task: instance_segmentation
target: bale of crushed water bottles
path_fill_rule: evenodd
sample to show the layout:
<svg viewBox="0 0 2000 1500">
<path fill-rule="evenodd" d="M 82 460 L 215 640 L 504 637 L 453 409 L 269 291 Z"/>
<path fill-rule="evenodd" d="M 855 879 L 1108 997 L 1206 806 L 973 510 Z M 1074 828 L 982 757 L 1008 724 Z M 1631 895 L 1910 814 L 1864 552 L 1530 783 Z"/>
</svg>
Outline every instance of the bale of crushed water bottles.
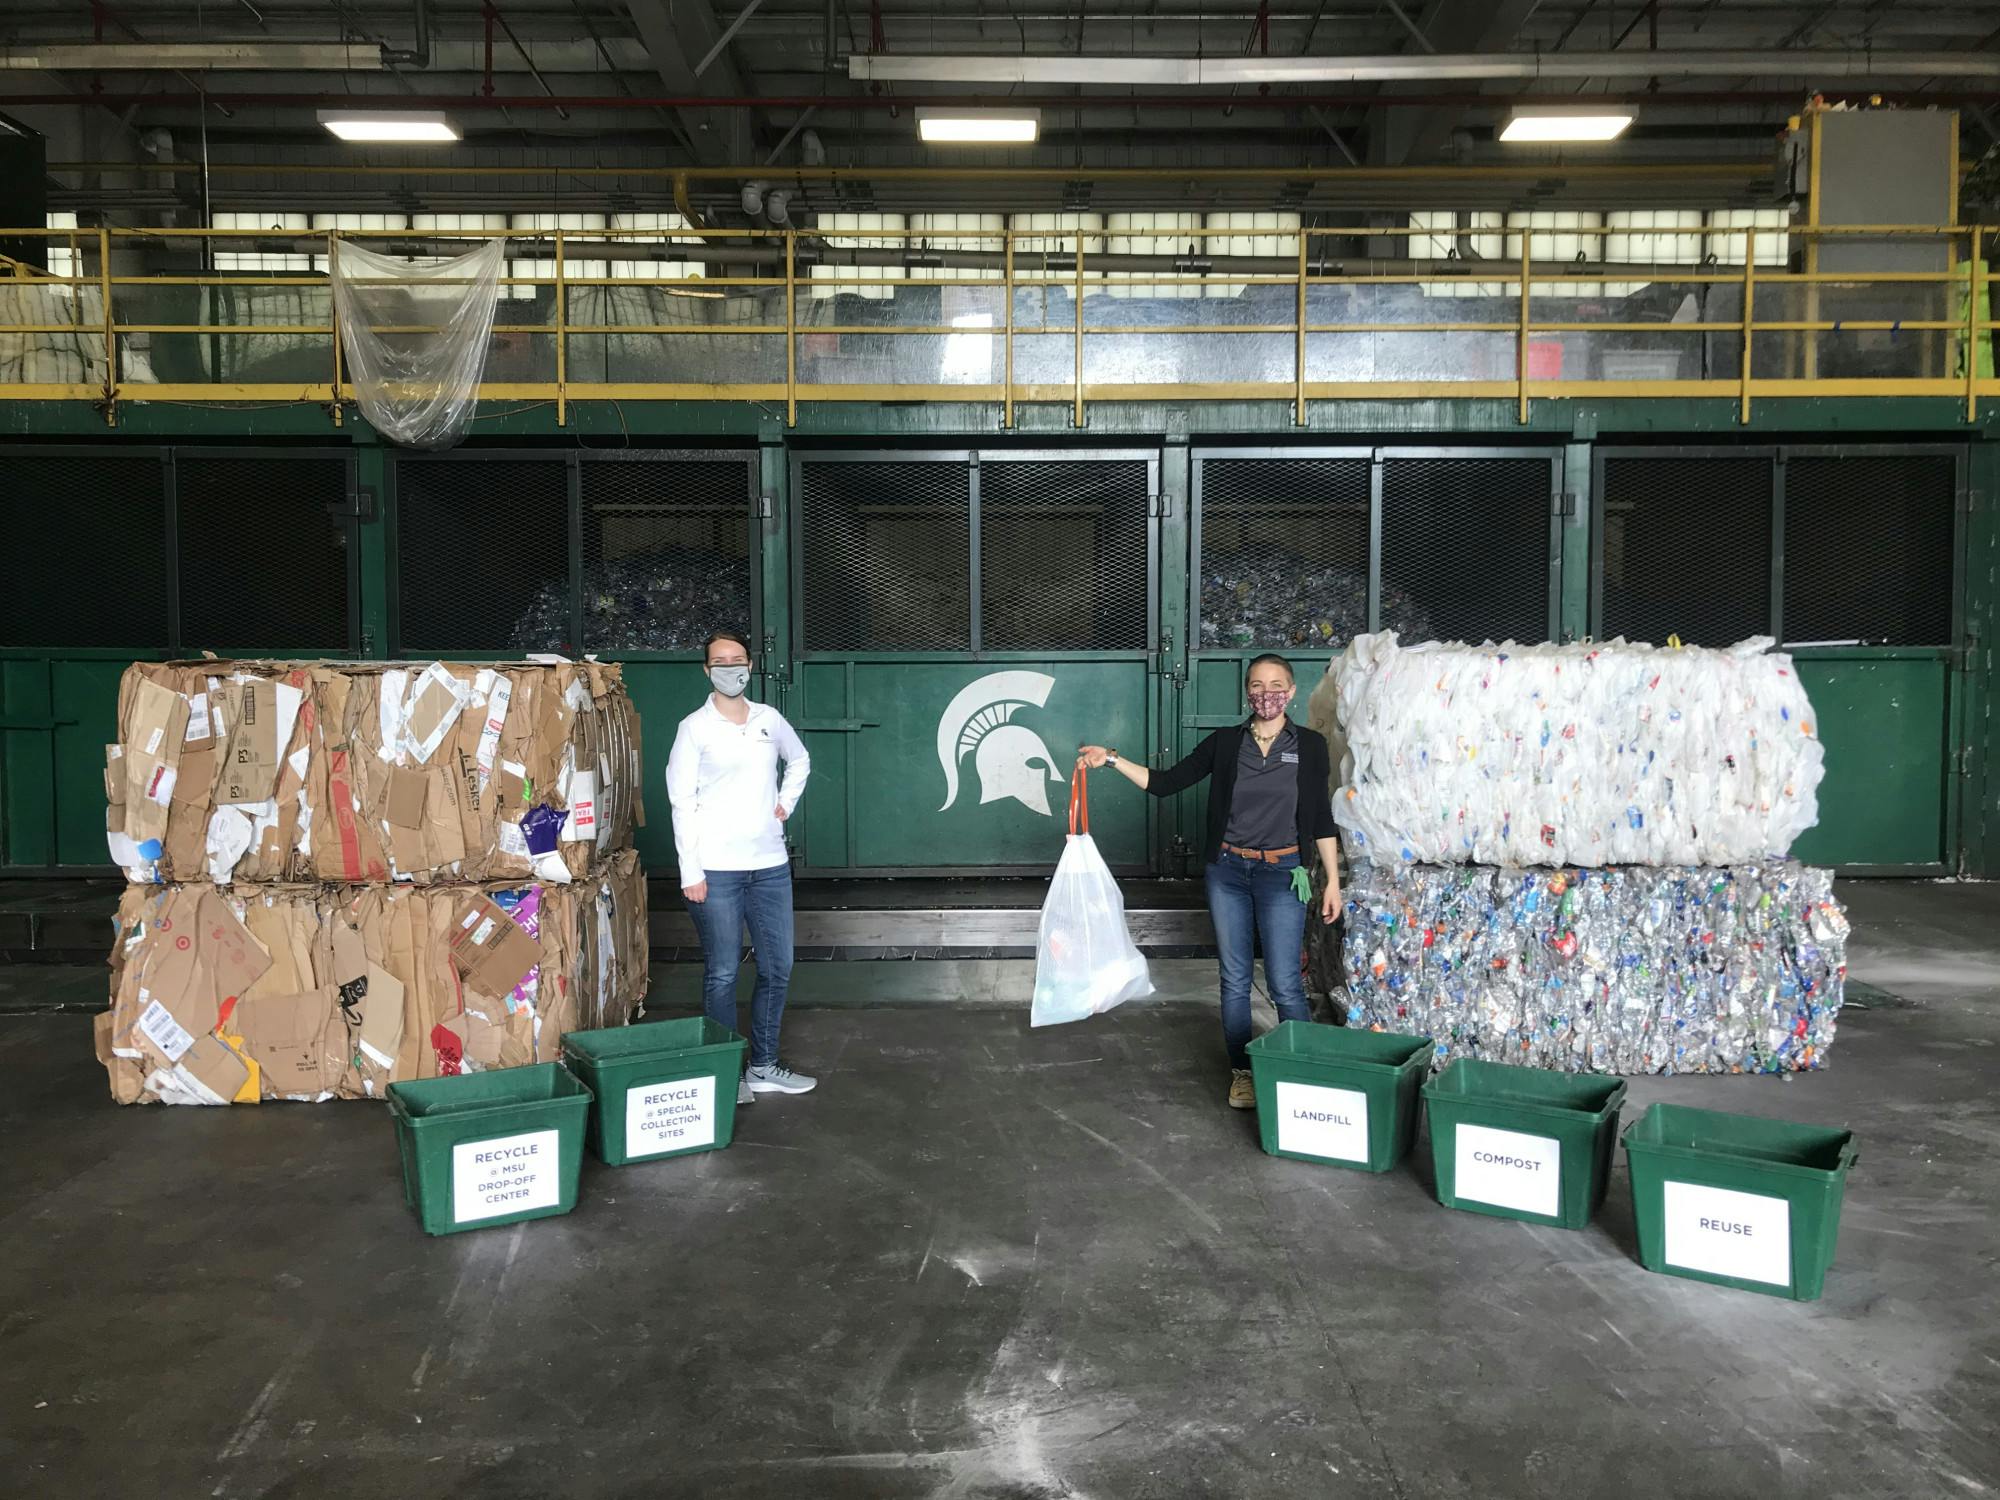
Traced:
<svg viewBox="0 0 2000 1500">
<path fill-rule="evenodd" d="M 1336 565 L 1314 564 L 1300 554 L 1283 549 L 1257 548 L 1207 555 L 1203 558 L 1200 643 L 1203 648 L 1245 650 L 1291 648 L 1336 649 L 1369 630 L 1366 574 Z M 1404 591 L 1384 583 L 1381 627 L 1413 640 L 1427 640 L 1432 632 L 1428 613 Z"/>
<path fill-rule="evenodd" d="M 587 564 L 583 579 L 583 641 L 575 641 L 567 576 L 554 577 L 544 584 L 516 622 L 509 645 L 523 652 L 557 651 L 569 655 L 600 651 L 652 650 L 663 651 L 700 650 L 709 633 L 720 624 L 748 621 L 752 601 L 748 560 L 701 548 L 659 548 L 623 558 Z"/>
<path fill-rule="evenodd" d="M 1728 867 L 1500 868 L 1479 865 L 1378 867 L 1357 861 L 1348 884 L 1344 959 L 1352 1024 L 1428 1036 L 1436 1040 L 1435 1067 L 1466 1057 L 1570 1071 L 1627 1074 L 1788 1072 L 1818 1067 L 1825 1061 L 1845 993 L 1847 919 L 1834 895 L 1832 873 L 1785 860 Z"/>
</svg>

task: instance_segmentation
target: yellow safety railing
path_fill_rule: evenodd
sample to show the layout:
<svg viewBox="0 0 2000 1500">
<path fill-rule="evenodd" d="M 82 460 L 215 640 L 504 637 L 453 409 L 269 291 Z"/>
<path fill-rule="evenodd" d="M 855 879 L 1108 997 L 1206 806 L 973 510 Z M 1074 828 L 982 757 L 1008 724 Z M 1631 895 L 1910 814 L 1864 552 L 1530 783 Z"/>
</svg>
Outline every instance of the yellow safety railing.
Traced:
<svg viewBox="0 0 2000 1500">
<path fill-rule="evenodd" d="M 1519 240 L 1504 259 L 1417 260 L 1377 270 L 1378 257 L 1331 255 L 1327 240 L 1431 239 L 1441 232 L 1391 228 L 1117 230 L 875 229 L 818 233 L 757 230 L 341 231 L 337 238 L 398 241 L 425 253 L 492 236 L 555 245 L 549 275 L 507 275 L 481 401 L 551 401 L 561 425 L 575 400 L 782 401 L 793 424 L 801 402 L 940 401 L 996 404 L 1009 428 L 1023 404 L 1065 404 L 1078 428 L 1096 401 L 1284 400 L 1303 427 L 1312 403 L 1345 399 L 1510 399 L 1524 424 L 1535 399 L 1726 396 L 1747 423 L 1756 399 L 1799 396 L 1962 397 L 1968 422 L 2000 391 L 1994 375 L 1988 235 L 1978 226 L 1540 228 L 1532 226 L 1464 232 Z M 293 401 L 326 404 L 337 423 L 352 395 L 323 270 L 264 273 L 120 269 L 191 241 L 289 243 L 298 258 L 330 255 L 332 237 L 250 229 L 0 229 L 0 240 L 43 240 L 62 274 L 0 256 L 0 400 L 90 400 L 111 419 L 130 401 Z M 1814 267 L 1839 240 L 1931 243 L 1944 269 L 1859 272 L 1756 264 L 1771 236 L 1790 236 Z M 1652 245 L 1689 235 L 1729 244 L 1731 260 L 1634 264 L 1536 256 L 1537 243 L 1627 236 Z M 754 275 L 605 275 L 621 240 L 672 263 L 678 246 L 733 251 Z M 1579 311 L 1653 285 L 1691 292 L 1665 321 L 1582 317 Z M 1239 316 L 1111 321 L 1121 286 L 1132 301 L 1206 308 L 1226 297 Z M 1098 259 L 1106 239 L 1163 243 L 1176 270 L 1108 268 Z M 1473 319 L 1415 317 L 1416 295 L 1487 300 L 1494 313 Z M 1250 272 L 1233 269 L 1230 241 L 1297 241 Z M 290 340 L 275 371 L 222 342 L 243 337 Z M 996 264 L 947 271 L 936 258 L 953 247 L 990 253 Z M 905 248 L 898 265 L 841 263 L 843 252 Z M 650 320 L 617 319 L 619 293 L 645 293 Z M 292 288 L 299 311 L 277 321 L 257 315 Z M 718 342 L 687 356 L 675 344 L 696 335 Z M 945 370 L 957 340 L 969 351 L 960 370 Z M 508 320 L 512 308 L 534 309 L 540 321 Z M 660 308 L 688 308 L 683 321 L 665 321 Z M 1680 374 L 1690 348 L 1700 373 Z M 621 364 L 648 378 L 612 378 Z M 414 323 L 377 331 L 421 334 Z M 246 318 L 221 304 L 250 302 Z"/>
</svg>

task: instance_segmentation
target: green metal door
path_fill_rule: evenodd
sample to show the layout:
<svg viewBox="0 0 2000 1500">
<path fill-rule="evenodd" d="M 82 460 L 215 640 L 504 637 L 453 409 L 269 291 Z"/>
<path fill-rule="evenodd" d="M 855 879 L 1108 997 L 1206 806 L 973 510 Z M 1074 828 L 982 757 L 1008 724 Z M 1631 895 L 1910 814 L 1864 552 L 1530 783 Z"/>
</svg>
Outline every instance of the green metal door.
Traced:
<svg viewBox="0 0 2000 1500">
<path fill-rule="evenodd" d="M 118 691 L 123 669 L 134 660 L 196 655 L 344 655 L 359 649 L 356 468 L 349 453 L 321 448 L 165 447 L 108 443 L 0 448 L 0 517 L 10 541 L 9 585 L 0 603 L 0 873 L 109 873 L 104 833 L 104 746 L 115 738 Z"/>
<path fill-rule="evenodd" d="M 707 691 L 700 650 L 712 629 L 743 630 L 766 674 L 771 670 L 764 638 L 763 544 L 770 505 L 759 491 L 759 456 L 755 449 L 471 449 L 440 455 L 398 455 L 391 468 L 391 555 L 397 655 L 497 659 L 551 651 L 619 662 L 641 721 L 648 823 L 634 837 L 647 868 L 663 875 L 677 864 L 663 771 L 679 721 L 698 706 Z"/>
<path fill-rule="evenodd" d="M 1305 721 L 1305 701 L 1331 661 L 1357 633 L 1393 629 L 1406 641 L 1445 639 L 1541 641 L 1557 638 L 1562 625 L 1562 452 L 1544 447 L 1215 447 L 1194 451 L 1190 679 L 1180 701 L 1180 748 L 1183 755 L 1212 730 L 1243 720 L 1246 665 L 1258 654 L 1274 651 L 1291 661 L 1301 686 L 1293 717 Z M 1177 847 L 1184 869 L 1195 853 L 1205 818 L 1205 787 L 1179 799 Z"/>
<path fill-rule="evenodd" d="M 1768 635 L 1792 653 L 1817 715 L 1827 768 L 1819 794 L 1820 821 L 1793 850 L 1800 859 L 1857 874 L 1934 874 L 1956 869 L 1965 686 L 1963 540 L 1966 453 L 1960 445 L 1600 448 L 1594 456 L 1592 621 L 1598 636 L 1719 646 Z"/>
<path fill-rule="evenodd" d="M 818 874 L 965 873 L 1048 868 L 1061 854 L 1074 747 L 1085 741 L 1140 748 L 1153 742 L 1158 675 L 1159 456 L 1156 450 L 932 450 L 798 453 L 793 458 L 795 653 L 789 712 L 813 755 L 813 783 L 795 830 L 807 869 Z M 1150 867 L 1156 807 L 1121 781 L 1099 776 L 1091 827 L 1109 862 L 1126 870 Z"/>
</svg>

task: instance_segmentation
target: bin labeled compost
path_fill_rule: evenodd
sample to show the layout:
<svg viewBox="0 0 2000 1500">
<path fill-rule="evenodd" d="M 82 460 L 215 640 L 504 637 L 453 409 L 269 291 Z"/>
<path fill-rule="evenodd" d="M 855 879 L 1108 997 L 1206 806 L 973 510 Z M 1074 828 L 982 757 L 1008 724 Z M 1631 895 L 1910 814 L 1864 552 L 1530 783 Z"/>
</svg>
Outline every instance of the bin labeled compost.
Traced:
<svg viewBox="0 0 2000 1500">
<path fill-rule="evenodd" d="M 1438 1202 L 1448 1207 L 1574 1229 L 1583 1228 L 1602 1202 L 1616 1141 L 1618 1118 L 1628 1087 L 1623 1079 L 1561 1073 L 1461 1058 L 1421 1089 L 1427 1105 Z"/>
</svg>

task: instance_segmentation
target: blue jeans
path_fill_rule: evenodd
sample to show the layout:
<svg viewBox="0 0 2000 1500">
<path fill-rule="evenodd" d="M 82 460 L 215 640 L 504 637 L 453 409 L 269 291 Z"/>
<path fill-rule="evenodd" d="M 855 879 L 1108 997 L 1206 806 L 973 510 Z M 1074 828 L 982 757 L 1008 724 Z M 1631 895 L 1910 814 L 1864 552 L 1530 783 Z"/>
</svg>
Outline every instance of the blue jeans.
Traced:
<svg viewBox="0 0 2000 1500">
<path fill-rule="evenodd" d="M 793 887 L 789 867 L 779 866 L 759 871 L 707 871 L 708 895 L 706 902 L 688 904 L 704 953 L 704 1011 L 707 1017 L 733 1030 L 737 1028 L 736 986 L 741 964 L 746 922 L 757 969 L 750 1034 L 749 1066 L 766 1067 L 777 1063 L 780 1027 L 794 959 Z"/>
<path fill-rule="evenodd" d="M 1281 1020 L 1310 1021 L 1311 1015 L 1300 971 L 1308 907 L 1293 893 L 1292 872 L 1300 866 L 1298 856 L 1286 856 L 1274 865 L 1225 852 L 1206 868 L 1206 887 L 1216 938 L 1220 966 L 1221 1010 L 1225 1043 L 1233 1069 L 1249 1067 L 1245 1050 L 1252 1034 L 1251 997 L 1255 955 L 1261 940 L 1268 989 Z"/>
</svg>

